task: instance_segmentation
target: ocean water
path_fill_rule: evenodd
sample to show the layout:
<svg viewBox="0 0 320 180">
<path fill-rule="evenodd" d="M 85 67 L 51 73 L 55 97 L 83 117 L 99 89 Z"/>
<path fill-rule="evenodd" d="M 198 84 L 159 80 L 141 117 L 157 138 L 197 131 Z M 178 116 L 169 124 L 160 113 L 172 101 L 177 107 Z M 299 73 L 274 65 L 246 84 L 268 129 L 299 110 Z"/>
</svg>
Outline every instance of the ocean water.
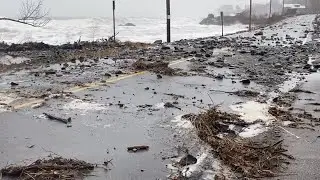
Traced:
<svg viewBox="0 0 320 180">
<path fill-rule="evenodd" d="M 9 43 L 20 43 L 33 41 L 42 42 L 55 45 L 81 40 L 90 41 L 111 37 L 113 33 L 112 22 L 112 18 L 86 18 L 70 19 L 64 18 L 66 19 L 54 19 L 44 27 L 33 27 L 26 25 L 8 21 L 0 21 L 0 40 Z M 118 33 L 117 38 L 122 41 L 149 42 L 153 42 L 160 39 L 166 41 L 166 18 L 120 18 L 116 20 L 116 32 Z M 199 25 L 201 19 L 195 18 L 177 18 L 172 20 L 172 40 L 189 39 L 193 38 L 213 36 L 221 34 L 221 26 L 211 25 L 213 26 Z M 225 33 L 232 33 L 246 29 L 246 25 L 236 24 L 237 25 L 227 26 L 224 29 Z M 124 24 L 127 23 L 132 23 L 137 25 L 133 27 L 119 26 L 120 24 Z"/>
</svg>

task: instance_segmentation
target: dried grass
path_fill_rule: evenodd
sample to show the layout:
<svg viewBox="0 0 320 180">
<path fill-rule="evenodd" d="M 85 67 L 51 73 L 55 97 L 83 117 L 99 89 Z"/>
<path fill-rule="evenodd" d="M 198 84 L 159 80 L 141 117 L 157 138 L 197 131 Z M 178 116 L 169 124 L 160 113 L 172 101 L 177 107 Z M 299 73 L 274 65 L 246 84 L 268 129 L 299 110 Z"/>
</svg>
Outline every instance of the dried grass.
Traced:
<svg viewBox="0 0 320 180">
<path fill-rule="evenodd" d="M 232 169 L 240 178 L 252 178 L 273 177 L 284 168 L 284 165 L 289 163 L 288 159 L 293 159 L 293 157 L 285 154 L 287 150 L 283 148 L 282 141 L 276 142 L 270 142 L 267 144 L 261 144 L 248 139 L 225 137 L 223 138 L 216 136 L 220 133 L 224 132 L 224 131 L 219 124 L 235 124 L 243 126 L 247 126 L 247 123 L 239 119 L 238 115 L 222 112 L 215 108 L 211 109 L 198 115 L 189 115 L 184 117 L 192 121 L 197 131 L 198 136 L 212 147 L 214 152 L 222 161 L 226 165 L 232 168 Z"/>
<path fill-rule="evenodd" d="M 56 179 L 69 180 L 83 179 L 85 175 L 94 169 L 94 165 L 83 161 L 71 159 L 65 159 L 60 157 L 56 157 L 51 159 L 46 160 L 44 159 L 40 159 L 27 166 L 10 166 L 2 169 L 1 172 L 4 177 L 9 177 L 22 179 L 27 180 L 52 180 Z"/>
</svg>

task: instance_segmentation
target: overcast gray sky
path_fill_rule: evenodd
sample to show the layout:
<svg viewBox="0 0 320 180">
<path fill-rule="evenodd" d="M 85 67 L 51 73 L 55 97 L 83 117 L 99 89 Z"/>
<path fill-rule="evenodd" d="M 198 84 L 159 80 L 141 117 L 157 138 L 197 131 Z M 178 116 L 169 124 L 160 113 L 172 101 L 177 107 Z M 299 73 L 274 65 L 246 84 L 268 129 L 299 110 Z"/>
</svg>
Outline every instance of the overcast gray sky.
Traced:
<svg viewBox="0 0 320 180">
<path fill-rule="evenodd" d="M 108 17 L 112 16 L 111 8 L 112 0 L 44 0 L 45 6 L 50 9 L 51 16 L 56 17 Z M 239 4 L 244 3 L 248 4 L 249 0 L 171 0 L 172 12 L 172 16 L 181 17 L 202 17 L 213 11 L 223 4 Z M 117 4 L 117 15 L 124 17 L 158 17 L 165 16 L 165 4 L 166 0 L 116 0 Z M 12 17 L 17 16 L 19 9 L 20 4 L 22 0 L 0 0 L 0 16 L 8 16 Z M 255 2 L 266 2 L 270 0 L 252 0 Z"/>
</svg>

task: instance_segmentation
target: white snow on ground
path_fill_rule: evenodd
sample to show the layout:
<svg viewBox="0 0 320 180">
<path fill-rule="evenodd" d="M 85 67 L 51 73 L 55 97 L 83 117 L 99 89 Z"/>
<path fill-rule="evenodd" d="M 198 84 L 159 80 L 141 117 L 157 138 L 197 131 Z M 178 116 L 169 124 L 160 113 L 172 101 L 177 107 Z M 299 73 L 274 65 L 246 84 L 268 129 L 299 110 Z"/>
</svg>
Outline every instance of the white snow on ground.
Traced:
<svg viewBox="0 0 320 180">
<path fill-rule="evenodd" d="M 159 109 L 162 108 L 164 108 L 165 103 L 158 103 L 154 105 L 156 106 L 155 107 Z"/>
<path fill-rule="evenodd" d="M 233 105 L 229 107 L 234 111 L 238 112 L 242 117 L 242 119 L 250 123 L 255 122 L 253 121 L 261 120 L 267 123 L 272 119 L 268 112 L 269 105 L 264 103 L 261 103 L 253 101 L 249 101 L 243 104 Z"/>
<path fill-rule="evenodd" d="M 255 124 L 251 125 L 243 130 L 243 132 L 239 133 L 239 136 L 242 137 L 247 138 L 256 136 L 263 132 L 264 132 L 268 129 L 266 127 L 259 123 L 257 124 Z"/>
<path fill-rule="evenodd" d="M 176 126 L 182 128 L 189 129 L 193 128 L 193 127 L 192 123 L 188 120 L 182 118 L 183 115 L 178 115 L 180 116 L 176 116 L 171 122 L 176 123 Z"/>
<path fill-rule="evenodd" d="M 76 99 L 72 101 L 66 104 L 65 104 L 63 108 L 67 110 L 80 110 L 84 116 L 87 112 L 92 111 L 102 111 L 107 109 L 107 107 L 105 105 L 96 103 L 86 102 L 83 101 L 78 99 Z"/>
<path fill-rule="evenodd" d="M 10 43 L 21 43 L 31 41 L 41 41 L 50 44 L 59 44 L 77 41 L 81 38 L 81 40 L 86 40 L 90 41 L 109 37 L 113 34 L 112 19 L 108 18 L 87 18 L 85 19 L 74 19 L 52 20 L 47 26 L 38 28 L 33 27 L 9 21 L 0 21 L 0 42 L 3 41 Z M 116 31 L 120 33 L 116 37 L 122 41 L 154 42 L 159 39 L 166 40 L 166 20 L 158 18 L 121 18 L 116 20 L 118 25 L 130 22 L 136 25 L 135 27 L 116 26 Z M 194 38 L 212 36 L 221 34 L 221 26 L 214 26 L 199 25 L 201 19 L 185 18 L 176 18 L 172 20 L 172 40 L 176 40 Z M 246 29 L 246 25 L 236 24 L 238 25 L 226 26 L 224 30 L 226 33 L 232 33 Z"/>
<path fill-rule="evenodd" d="M 264 124 L 268 125 L 272 122 L 273 118 L 268 112 L 269 105 L 264 103 L 261 103 L 253 101 L 249 101 L 247 102 L 242 104 L 234 105 L 230 106 L 231 109 L 241 115 L 241 118 L 247 122 L 251 123 L 256 121 L 259 120 L 263 122 L 264 123 L 258 123 L 251 125 L 247 128 L 243 129 L 241 133 L 239 133 L 239 136 L 246 138 L 253 137 L 267 130 L 267 128 L 263 125 Z"/>
</svg>

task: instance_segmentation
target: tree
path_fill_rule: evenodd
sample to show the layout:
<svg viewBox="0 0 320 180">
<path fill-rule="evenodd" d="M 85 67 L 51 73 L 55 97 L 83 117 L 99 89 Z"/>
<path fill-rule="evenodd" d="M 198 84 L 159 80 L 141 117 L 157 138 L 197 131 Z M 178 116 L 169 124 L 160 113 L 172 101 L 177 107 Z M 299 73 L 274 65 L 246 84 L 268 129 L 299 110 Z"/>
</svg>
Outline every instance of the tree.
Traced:
<svg viewBox="0 0 320 180">
<path fill-rule="evenodd" d="M 36 0 L 38 1 L 32 0 L 23 0 L 19 13 L 19 17 L 16 19 L 4 17 L 5 18 L 0 18 L 0 20 L 6 20 L 29 25 L 36 27 L 40 27 L 44 26 L 48 23 L 50 22 L 49 13 L 49 11 L 43 8 L 43 0 Z"/>
</svg>

